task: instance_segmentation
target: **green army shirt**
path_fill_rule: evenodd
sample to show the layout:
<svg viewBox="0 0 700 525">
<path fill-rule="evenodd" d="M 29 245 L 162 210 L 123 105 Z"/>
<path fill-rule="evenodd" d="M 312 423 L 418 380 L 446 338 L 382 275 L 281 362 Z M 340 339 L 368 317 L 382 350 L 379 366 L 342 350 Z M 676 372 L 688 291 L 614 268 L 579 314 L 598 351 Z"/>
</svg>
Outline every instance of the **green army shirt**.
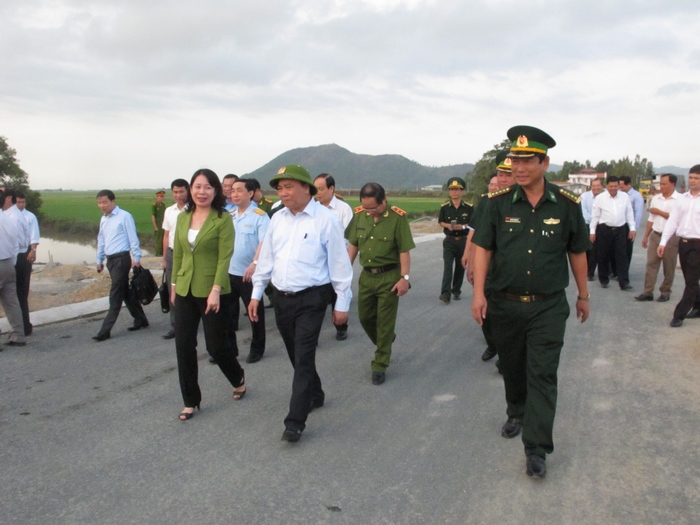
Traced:
<svg viewBox="0 0 700 525">
<path fill-rule="evenodd" d="M 162 224 L 166 207 L 165 203 L 158 203 L 157 201 L 152 204 L 152 215 L 155 217 L 156 223 L 160 228 Z"/>
<path fill-rule="evenodd" d="M 345 232 L 345 236 L 349 243 L 358 247 L 361 267 L 377 267 L 389 264 L 396 264 L 400 263 L 399 253 L 408 252 L 415 247 L 409 224 L 403 211 L 396 207 L 387 208 L 380 218 L 375 222 L 374 218 L 361 207 L 355 208 L 355 213 Z"/>
<path fill-rule="evenodd" d="M 590 248 L 589 234 L 584 221 L 577 196 L 550 183 L 545 179 L 545 193 L 535 207 L 530 204 L 523 189 L 517 184 L 490 194 L 488 199 L 479 204 L 483 209 L 478 218 L 473 239 L 474 244 L 493 252 L 490 276 L 494 290 L 517 294 L 551 294 L 564 290 L 569 283 L 568 252 L 582 253 Z"/>
<path fill-rule="evenodd" d="M 462 200 L 456 209 L 451 200 L 441 205 L 438 222 L 443 223 L 450 223 L 454 220 L 459 225 L 468 225 L 475 209 L 469 204 Z M 454 231 L 444 228 L 443 230 L 446 235 L 455 236 L 466 236 L 468 233 L 466 226 L 464 230 L 454 230 Z"/>
</svg>

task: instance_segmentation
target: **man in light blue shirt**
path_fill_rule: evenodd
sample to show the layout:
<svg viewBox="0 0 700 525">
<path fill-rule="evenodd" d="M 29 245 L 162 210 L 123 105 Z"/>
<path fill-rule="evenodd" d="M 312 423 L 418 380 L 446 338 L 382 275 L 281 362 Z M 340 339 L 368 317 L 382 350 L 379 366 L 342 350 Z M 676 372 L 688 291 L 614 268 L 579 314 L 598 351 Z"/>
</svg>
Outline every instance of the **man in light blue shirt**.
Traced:
<svg viewBox="0 0 700 525">
<path fill-rule="evenodd" d="M 133 217 L 130 213 L 120 209 L 115 202 L 115 194 L 110 190 L 102 190 L 97 195 L 97 204 L 104 214 L 100 222 L 97 250 L 97 271 L 101 273 L 104 269 L 103 260 L 107 258 L 107 266 L 112 282 L 109 297 L 109 310 L 97 335 L 92 338 L 96 341 L 101 342 L 111 337 L 111 329 L 114 325 L 121 309 L 122 301 L 126 304 L 129 312 L 134 319 L 134 324 L 127 330 L 134 331 L 148 327 L 149 323 L 139 302 L 131 299 L 128 292 L 129 278 L 129 272 L 132 266 L 140 267 L 141 251 Z"/>
<path fill-rule="evenodd" d="M 247 310 L 253 290 L 252 277 L 256 267 L 262 241 L 265 236 L 270 220 L 267 214 L 252 201 L 256 188 L 251 180 L 240 178 L 234 182 L 229 199 L 235 206 L 231 212 L 235 233 L 234 250 L 228 271 L 231 284 L 231 299 L 236 307 L 241 298 Z M 255 363 L 261 359 L 265 350 L 265 325 L 264 306 L 262 301 L 258 304 L 257 313 L 257 321 L 251 319 L 252 337 L 249 355 L 245 358 L 247 363 Z M 231 336 L 235 339 L 235 331 L 231 330 Z M 234 308 L 237 322 L 238 309 Z"/>
<path fill-rule="evenodd" d="M 15 265 L 19 248 L 19 232 L 17 224 L 7 212 L 2 211 L 2 206 L 0 206 L 0 301 L 13 331 L 7 344 L 14 346 L 24 346 L 26 342 L 23 323 L 22 314 L 17 294 Z M 0 190 L 0 204 L 5 201 L 5 194 Z"/>
<path fill-rule="evenodd" d="M 581 196 L 581 208 L 584 219 L 587 225 L 590 225 L 592 215 L 593 201 L 596 196 L 605 191 L 603 187 L 603 183 L 602 179 L 595 179 L 591 181 L 591 189 L 585 192 Z M 591 245 L 591 249 L 586 252 L 587 256 L 588 276 L 588 281 L 594 281 L 597 262 L 596 244 L 594 241 Z"/>
<path fill-rule="evenodd" d="M 621 176 L 619 179 L 619 189 L 626 192 L 630 200 L 632 206 L 636 231 L 639 231 L 642 219 L 645 209 L 644 197 L 633 187 L 630 176 Z M 627 239 L 627 248 L 628 264 L 630 263 L 633 251 L 634 240 Z"/>
</svg>

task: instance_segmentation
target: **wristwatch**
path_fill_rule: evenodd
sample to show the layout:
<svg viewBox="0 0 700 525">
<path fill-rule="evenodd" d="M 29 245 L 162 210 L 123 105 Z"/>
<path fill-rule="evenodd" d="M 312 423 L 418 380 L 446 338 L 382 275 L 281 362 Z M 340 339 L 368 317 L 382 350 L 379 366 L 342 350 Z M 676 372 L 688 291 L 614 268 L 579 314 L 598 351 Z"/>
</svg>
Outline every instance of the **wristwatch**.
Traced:
<svg viewBox="0 0 700 525">
<path fill-rule="evenodd" d="M 409 281 L 409 274 L 405 274 L 407 275 L 404 275 L 401 277 L 407 281 Z"/>
</svg>

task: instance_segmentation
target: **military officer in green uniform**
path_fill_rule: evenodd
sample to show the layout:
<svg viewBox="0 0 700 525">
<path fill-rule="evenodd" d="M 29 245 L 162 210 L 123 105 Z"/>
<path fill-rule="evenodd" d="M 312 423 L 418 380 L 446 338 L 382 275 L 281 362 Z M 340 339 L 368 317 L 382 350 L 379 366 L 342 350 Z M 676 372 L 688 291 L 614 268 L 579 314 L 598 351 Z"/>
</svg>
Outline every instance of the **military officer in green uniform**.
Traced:
<svg viewBox="0 0 700 525">
<path fill-rule="evenodd" d="M 450 304 L 451 296 L 456 300 L 460 300 L 461 292 L 464 276 L 464 269 L 461 264 L 461 258 L 465 250 L 466 242 L 469 231 L 468 224 L 473 214 L 474 208 L 462 199 L 466 184 L 462 178 L 454 177 L 448 180 L 447 188 L 451 199 L 441 205 L 438 221 L 445 235 L 443 242 L 443 254 L 444 266 L 441 293 L 439 299 L 446 304 Z"/>
<path fill-rule="evenodd" d="M 521 431 L 526 455 L 526 474 L 542 479 L 546 473 L 545 455 L 553 451 L 552 427 L 555 415 L 557 394 L 557 371 L 564 338 L 566 321 L 570 312 L 565 293 L 569 280 L 567 257 L 579 292 L 575 308 L 578 319 L 585 322 L 589 313 L 586 250 L 591 246 L 577 196 L 548 182 L 543 176 L 549 166 L 548 149 L 555 146 L 555 141 L 545 132 L 529 126 L 517 126 L 508 130 L 508 137 L 512 142 L 509 155 L 516 184 L 491 194 L 475 224 L 474 291 L 472 315 L 480 325 L 487 312 L 491 319 L 492 334 L 498 353 L 504 380 L 508 419 L 501 429 L 502 436 L 508 438 L 516 437 Z M 487 272 L 491 263 L 491 292 L 487 301 L 484 291 Z"/>
<path fill-rule="evenodd" d="M 390 362 L 392 344 L 395 337 L 395 328 L 399 299 L 409 291 L 410 252 L 415 246 L 405 212 L 397 207 L 388 207 L 384 188 L 377 183 L 367 183 L 360 190 L 361 205 L 355 209 L 355 213 L 345 232 L 345 236 L 349 242 L 348 251 L 351 261 L 354 261 L 359 252 L 362 271 L 359 278 L 358 315 L 362 326 L 376 348 L 374 360 L 372 362 L 372 384 L 379 385 L 385 381 L 385 372 Z"/>
<path fill-rule="evenodd" d="M 256 179 L 252 178 L 248 180 L 252 181 L 256 189 L 253 198 L 254 202 L 256 202 L 257 206 L 264 211 L 270 216 L 273 203 L 273 201 L 264 197 L 262 193 L 260 183 Z"/>
<path fill-rule="evenodd" d="M 164 201 L 165 191 L 158 191 L 156 194 L 156 200 L 153 204 L 151 217 L 154 230 L 154 248 L 155 256 L 159 256 L 162 257 L 163 253 L 163 240 L 164 232 L 162 226 L 166 207 L 163 201 Z"/>
</svg>

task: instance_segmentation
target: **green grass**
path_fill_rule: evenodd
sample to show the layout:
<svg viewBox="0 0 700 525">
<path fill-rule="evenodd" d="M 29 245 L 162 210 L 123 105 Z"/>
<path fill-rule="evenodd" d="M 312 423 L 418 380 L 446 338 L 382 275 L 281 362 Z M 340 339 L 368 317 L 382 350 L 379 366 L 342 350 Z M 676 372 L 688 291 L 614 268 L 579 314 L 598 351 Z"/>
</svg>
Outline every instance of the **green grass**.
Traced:
<svg viewBox="0 0 700 525">
<path fill-rule="evenodd" d="M 96 203 L 96 191 L 43 191 L 41 195 L 43 205 L 40 211 L 44 217 L 54 224 L 55 228 L 68 234 L 73 231 L 92 232 L 96 234 L 101 216 L 101 212 Z M 152 235 L 151 206 L 155 200 L 155 190 L 124 190 L 115 192 L 117 205 L 133 215 L 138 233 L 146 239 Z M 447 199 L 440 197 L 421 197 L 389 196 L 388 201 L 391 206 L 396 206 L 404 210 L 411 218 L 427 215 L 437 215 L 440 205 Z M 344 199 L 353 209 L 360 204 L 360 197 L 352 196 Z M 166 206 L 170 206 L 173 200 L 167 192 L 165 202 Z M 267 194 L 267 199 L 278 200 L 274 194 Z"/>
</svg>

